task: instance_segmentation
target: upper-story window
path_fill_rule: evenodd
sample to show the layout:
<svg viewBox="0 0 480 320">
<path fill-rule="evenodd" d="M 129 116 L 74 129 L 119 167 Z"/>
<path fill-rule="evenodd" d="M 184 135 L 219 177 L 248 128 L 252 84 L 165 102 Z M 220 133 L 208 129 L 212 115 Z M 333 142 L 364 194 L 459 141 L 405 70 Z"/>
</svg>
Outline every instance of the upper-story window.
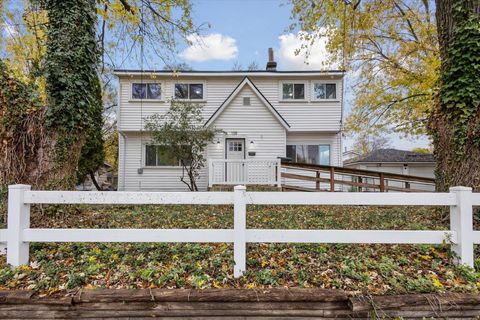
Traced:
<svg viewBox="0 0 480 320">
<path fill-rule="evenodd" d="M 282 99 L 285 100 L 305 100 L 305 83 L 291 83 L 285 82 L 283 83 L 282 84 Z"/>
<path fill-rule="evenodd" d="M 313 86 L 313 100 L 333 100 L 337 99 L 336 84 L 334 83 L 314 83 Z"/>
<path fill-rule="evenodd" d="M 159 83 L 133 83 L 132 86 L 132 99 L 144 99 L 161 100 L 161 84 Z"/>
<path fill-rule="evenodd" d="M 199 100 L 203 100 L 204 96 L 204 85 L 200 83 L 176 83 L 175 86 L 175 91 L 174 93 L 175 99 L 180 99 Z"/>
</svg>

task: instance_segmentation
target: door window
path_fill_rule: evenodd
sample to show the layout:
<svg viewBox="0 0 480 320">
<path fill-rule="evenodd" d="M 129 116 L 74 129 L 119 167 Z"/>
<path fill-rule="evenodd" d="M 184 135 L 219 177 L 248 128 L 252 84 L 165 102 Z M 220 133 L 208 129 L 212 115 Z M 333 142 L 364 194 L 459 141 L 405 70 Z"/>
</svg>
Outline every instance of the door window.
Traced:
<svg viewBox="0 0 480 320">
<path fill-rule="evenodd" d="M 243 151 L 243 142 L 239 141 L 229 141 L 229 147 L 228 145 L 229 151 Z"/>
</svg>

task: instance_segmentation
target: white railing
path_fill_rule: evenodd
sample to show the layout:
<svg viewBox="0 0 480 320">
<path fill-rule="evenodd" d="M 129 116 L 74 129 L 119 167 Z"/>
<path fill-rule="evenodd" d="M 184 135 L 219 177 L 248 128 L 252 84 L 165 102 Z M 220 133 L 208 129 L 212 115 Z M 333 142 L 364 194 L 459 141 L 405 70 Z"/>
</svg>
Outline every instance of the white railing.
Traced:
<svg viewBox="0 0 480 320">
<path fill-rule="evenodd" d="M 29 242 L 36 242 L 225 242 L 234 244 L 234 276 L 239 278 L 246 269 L 246 243 L 346 243 L 389 244 L 433 244 L 450 243 L 459 263 L 473 267 L 474 259 L 473 245 L 480 243 L 480 231 L 473 231 L 472 206 L 480 206 L 480 193 L 472 193 L 471 188 L 461 187 L 451 188 L 449 193 L 321 193 L 246 192 L 245 186 L 236 186 L 233 192 L 196 192 L 192 193 L 180 192 L 96 192 L 62 191 L 30 191 L 30 185 L 13 185 L 9 187 L 8 204 L 8 228 L 0 230 L 0 242 L 7 242 L 7 262 L 13 266 L 29 264 Z M 234 229 L 44 229 L 30 228 L 30 204 L 181 204 L 234 205 Z M 304 230 L 246 229 L 247 204 L 266 205 L 380 205 L 413 206 L 450 206 L 450 230 L 441 231 L 391 230 Z"/>
<path fill-rule="evenodd" d="M 209 159 L 209 187 L 216 185 L 275 185 L 281 188 L 281 159 L 240 159 L 236 160 L 228 159 L 229 160 L 221 159 Z"/>
</svg>

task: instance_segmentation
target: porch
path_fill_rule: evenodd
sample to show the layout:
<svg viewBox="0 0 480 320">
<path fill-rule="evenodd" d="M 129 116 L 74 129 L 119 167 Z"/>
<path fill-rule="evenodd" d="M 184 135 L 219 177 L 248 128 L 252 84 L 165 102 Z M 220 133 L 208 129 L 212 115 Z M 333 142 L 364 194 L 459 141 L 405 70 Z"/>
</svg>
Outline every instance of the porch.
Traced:
<svg viewBox="0 0 480 320">
<path fill-rule="evenodd" d="M 216 185 L 265 185 L 276 186 L 286 191 L 330 191 L 389 192 L 430 192 L 435 191 L 435 180 L 431 178 L 357 169 L 312 164 L 289 162 L 281 163 L 281 159 L 209 159 L 209 176 L 208 181 L 209 187 Z"/>
<path fill-rule="evenodd" d="M 216 185 L 276 185 L 277 187 L 281 187 L 281 159 L 209 159 L 209 187 Z"/>
</svg>

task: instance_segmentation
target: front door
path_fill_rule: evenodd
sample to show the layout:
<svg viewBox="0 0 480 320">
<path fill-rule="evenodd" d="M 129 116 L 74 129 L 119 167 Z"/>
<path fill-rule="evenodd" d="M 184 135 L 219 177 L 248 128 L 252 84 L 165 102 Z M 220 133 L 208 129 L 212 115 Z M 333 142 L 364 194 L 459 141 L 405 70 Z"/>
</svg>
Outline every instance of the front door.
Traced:
<svg viewBox="0 0 480 320">
<path fill-rule="evenodd" d="M 225 157 L 227 161 L 225 165 L 225 176 L 226 182 L 244 183 L 246 178 L 246 167 L 244 162 L 245 156 L 245 139 L 235 138 L 226 138 L 226 144 Z"/>
</svg>

